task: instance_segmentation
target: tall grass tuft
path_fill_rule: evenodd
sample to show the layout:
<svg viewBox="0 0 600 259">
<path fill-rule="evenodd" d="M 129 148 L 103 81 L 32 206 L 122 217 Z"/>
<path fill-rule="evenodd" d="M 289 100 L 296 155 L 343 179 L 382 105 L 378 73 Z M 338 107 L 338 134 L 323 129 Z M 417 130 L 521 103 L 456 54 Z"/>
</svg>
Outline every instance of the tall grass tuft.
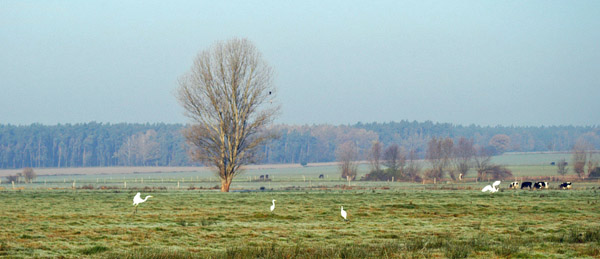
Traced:
<svg viewBox="0 0 600 259">
<path fill-rule="evenodd" d="M 557 235 L 550 236 L 549 241 L 563 243 L 581 243 L 596 242 L 600 242 L 600 227 L 595 227 L 584 229 L 577 227 L 571 227 L 567 232 L 563 232 Z"/>
<path fill-rule="evenodd" d="M 471 251 L 471 248 L 464 243 L 466 242 L 454 241 L 448 241 L 450 242 L 446 242 L 444 253 L 447 258 L 467 258 Z"/>
<path fill-rule="evenodd" d="M 90 255 L 104 252 L 110 249 L 108 247 L 102 246 L 97 245 L 95 246 L 83 249 L 81 252 L 82 254 L 86 255 Z"/>
<path fill-rule="evenodd" d="M 160 259 L 182 259 L 201 258 L 201 256 L 195 255 L 187 251 L 176 250 L 170 249 L 161 249 L 147 248 L 145 249 L 137 249 L 128 251 L 124 253 L 116 253 L 106 256 L 106 258 L 117 259 Z"/>
<path fill-rule="evenodd" d="M 9 250 L 11 249 L 9 245 L 3 241 L 0 241 L 0 255 L 7 255 Z"/>
</svg>

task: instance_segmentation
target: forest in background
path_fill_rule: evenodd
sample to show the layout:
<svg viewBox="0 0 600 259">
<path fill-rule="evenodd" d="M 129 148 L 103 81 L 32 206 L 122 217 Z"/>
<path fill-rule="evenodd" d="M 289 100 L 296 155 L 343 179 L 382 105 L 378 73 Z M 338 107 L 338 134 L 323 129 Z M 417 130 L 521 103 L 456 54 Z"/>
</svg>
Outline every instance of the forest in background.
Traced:
<svg viewBox="0 0 600 259">
<path fill-rule="evenodd" d="M 578 140 L 584 140 L 596 149 L 600 149 L 600 127 L 594 126 L 507 127 L 503 126 L 485 127 L 473 125 L 465 126 L 444 123 L 399 121 L 384 123 L 359 123 L 352 125 L 275 125 L 271 128 L 278 133 L 278 138 L 270 141 L 261 147 L 262 163 L 311 163 L 336 161 L 335 150 L 341 144 L 350 141 L 354 142 L 358 150 L 358 159 L 365 160 L 374 141 L 379 141 L 385 146 L 396 144 L 407 150 L 415 150 L 418 157 L 424 158 L 428 142 L 433 137 L 446 137 L 457 140 L 461 137 L 472 139 L 476 147 L 493 147 L 496 152 L 570 151 Z M 35 124 L 23 126 L 9 125 L 0 125 L 0 168 L 11 169 L 28 167 L 41 168 L 125 166 L 175 166 L 198 165 L 189 161 L 186 152 L 187 148 L 181 131 L 186 125 L 157 123 L 153 124 L 138 124 L 124 123 L 114 124 L 90 122 L 91 123 L 47 125 Z M 491 141 L 500 139 L 504 141 Z"/>
</svg>

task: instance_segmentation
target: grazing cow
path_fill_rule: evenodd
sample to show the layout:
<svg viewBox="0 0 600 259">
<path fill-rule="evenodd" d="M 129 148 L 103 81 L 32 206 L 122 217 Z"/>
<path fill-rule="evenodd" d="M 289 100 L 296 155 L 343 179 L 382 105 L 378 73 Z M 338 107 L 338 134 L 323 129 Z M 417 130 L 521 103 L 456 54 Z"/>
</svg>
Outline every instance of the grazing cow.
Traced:
<svg viewBox="0 0 600 259">
<path fill-rule="evenodd" d="M 564 190 L 565 189 L 571 189 L 571 182 L 563 182 L 559 187 Z"/>
<path fill-rule="evenodd" d="M 260 175 L 260 180 L 264 180 L 264 175 Z"/>
<path fill-rule="evenodd" d="M 320 174 L 319 177 L 319 179 L 324 179 L 324 174 Z"/>
<path fill-rule="evenodd" d="M 265 179 L 269 179 L 269 175 L 267 173 L 265 176 Z"/>
<path fill-rule="evenodd" d="M 554 165 L 553 166 L 557 164 L 555 162 L 551 162 L 550 165 Z"/>
<path fill-rule="evenodd" d="M 510 183 L 509 188 L 512 189 L 517 189 L 519 186 L 519 182 L 515 182 L 517 181 Z"/>
<path fill-rule="evenodd" d="M 521 189 L 527 188 L 531 189 L 533 185 L 533 183 L 531 182 L 523 182 L 521 185 Z"/>
<path fill-rule="evenodd" d="M 536 189 L 548 189 L 548 183 L 546 182 L 536 182 L 533 187 Z"/>
</svg>

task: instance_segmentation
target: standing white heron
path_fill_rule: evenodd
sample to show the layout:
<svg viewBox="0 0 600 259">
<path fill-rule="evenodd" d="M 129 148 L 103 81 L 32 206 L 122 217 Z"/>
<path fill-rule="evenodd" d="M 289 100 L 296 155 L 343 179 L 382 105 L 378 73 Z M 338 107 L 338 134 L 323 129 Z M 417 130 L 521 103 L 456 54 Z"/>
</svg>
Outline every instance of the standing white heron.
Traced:
<svg viewBox="0 0 600 259">
<path fill-rule="evenodd" d="M 141 194 L 138 192 L 133 199 L 133 204 L 135 207 L 134 215 L 137 211 L 137 206 L 141 203 L 145 202 L 148 198 L 149 198 L 154 196 L 147 196 L 143 199 L 141 198 Z"/>
<path fill-rule="evenodd" d="M 341 216 L 345 219 L 343 220 L 347 221 L 347 213 L 343 208 L 343 206 L 341 206 Z"/>
<path fill-rule="evenodd" d="M 273 212 L 275 208 L 275 201 L 277 200 L 273 199 L 272 201 L 272 205 L 270 207 L 270 211 Z"/>
</svg>

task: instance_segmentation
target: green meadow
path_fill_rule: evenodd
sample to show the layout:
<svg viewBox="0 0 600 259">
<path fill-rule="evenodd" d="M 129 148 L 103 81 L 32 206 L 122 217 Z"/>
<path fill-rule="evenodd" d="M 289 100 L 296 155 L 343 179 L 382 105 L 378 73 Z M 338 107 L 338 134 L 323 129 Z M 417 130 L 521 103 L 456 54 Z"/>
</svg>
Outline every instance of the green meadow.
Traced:
<svg viewBox="0 0 600 259">
<path fill-rule="evenodd" d="M 536 257 L 571 258 L 600 257 L 600 185 L 597 181 L 574 182 L 571 190 L 558 190 L 559 181 L 550 181 L 550 189 L 536 191 L 507 189 L 508 180 L 503 182 L 500 191 L 494 194 L 482 193 L 480 189 L 489 182 L 454 182 L 422 183 L 382 182 L 342 181 L 335 174 L 335 168 L 307 167 L 266 171 L 275 178 L 268 182 L 255 181 L 254 176 L 265 174 L 264 170 L 246 172 L 232 184 L 233 191 L 225 194 L 211 188 L 219 184 L 213 176 L 200 173 L 169 173 L 118 175 L 45 176 L 38 178 L 34 184 L 17 184 L 13 190 L 11 185 L 3 183 L 0 188 L 0 257 L 17 258 L 43 257 L 76 258 L 455 258 L 527 258 Z M 534 162 L 510 165 L 517 176 L 557 176 L 552 167 Z M 139 206 L 135 215 L 132 200 L 136 192 L 154 196 Z M 340 215 L 340 205 L 348 212 L 349 221 L 344 221 Z M 277 200 L 274 212 L 269 211 L 272 198 Z M 329 175 L 324 179 L 318 179 L 319 174 Z"/>
</svg>

